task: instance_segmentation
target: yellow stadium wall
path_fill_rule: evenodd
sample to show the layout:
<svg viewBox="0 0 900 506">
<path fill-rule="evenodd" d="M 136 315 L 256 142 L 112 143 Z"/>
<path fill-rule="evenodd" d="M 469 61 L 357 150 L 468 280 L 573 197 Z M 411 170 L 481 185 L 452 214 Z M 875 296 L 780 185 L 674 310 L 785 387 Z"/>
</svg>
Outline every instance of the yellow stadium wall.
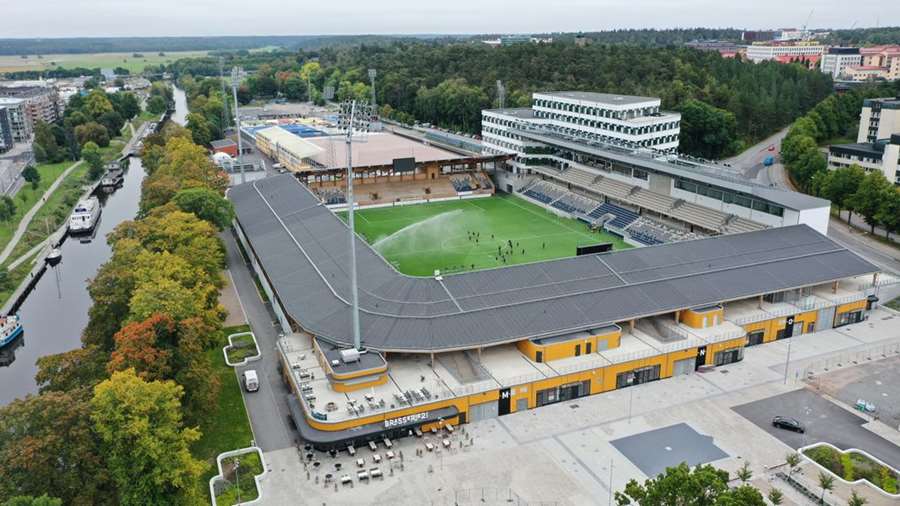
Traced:
<svg viewBox="0 0 900 506">
<path fill-rule="evenodd" d="M 708 345 L 707 348 L 706 360 L 705 365 L 715 365 L 715 354 L 721 351 L 738 347 L 743 347 L 747 342 L 746 336 L 739 338 Z"/>
<path fill-rule="evenodd" d="M 346 383 L 339 381 L 332 380 L 330 384 L 333 390 L 344 393 L 356 391 L 382 385 L 388 383 L 388 375 L 386 374 L 381 374 L 372 380 L 358 383 Z"/>
<path fill-rule="evenodd" d="M 698 312 L 688 309 L 680 312 L 680 321 L 686 325 L 693 328 L 703 328 L 713 326 L 724 321 L 724 309 L 720 307 L 708 311 Z M 706 321 L 704 325 L 704 317 Z"/>
</svg>

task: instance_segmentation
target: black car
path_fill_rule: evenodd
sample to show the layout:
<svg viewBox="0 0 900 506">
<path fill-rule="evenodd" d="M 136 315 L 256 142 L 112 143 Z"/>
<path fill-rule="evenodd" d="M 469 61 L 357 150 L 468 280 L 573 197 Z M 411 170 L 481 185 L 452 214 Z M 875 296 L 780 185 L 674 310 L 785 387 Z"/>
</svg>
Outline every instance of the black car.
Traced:
<svg viewBox="0 0 900 506">
<path fill-rule="evenodd" d="M 803 434 L 805 430 L 801 423 L 797 420 L 792 418 L 781 416 L 775 416 L 772 421 L 773 426 L 779 428 L 796 432 Z"/>
</svg>

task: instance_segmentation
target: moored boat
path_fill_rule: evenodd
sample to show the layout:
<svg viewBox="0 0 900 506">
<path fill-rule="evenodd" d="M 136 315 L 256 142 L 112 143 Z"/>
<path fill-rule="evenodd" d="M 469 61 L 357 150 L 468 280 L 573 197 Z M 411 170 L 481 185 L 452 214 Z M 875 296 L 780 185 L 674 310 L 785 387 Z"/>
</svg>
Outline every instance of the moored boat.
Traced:
<svg viewBox="0 0 900 506">
<path fill-rule="evenodd" d="M 23 333 L 23 328 L 20 319 L 18 315 L 8 315 L 4 317 L 0 317 L 0 347 L 7 345 L 18 337 Z"/>
<path fill-rule="evenodd" d="M 68 229 L 70 234 L 87 233 L 91 232 L 99 219 L 101 211 L 100 201 L 97 197 L 93 196 L 87 199 L 79 201 L 69 219 Z"/>
</svg>

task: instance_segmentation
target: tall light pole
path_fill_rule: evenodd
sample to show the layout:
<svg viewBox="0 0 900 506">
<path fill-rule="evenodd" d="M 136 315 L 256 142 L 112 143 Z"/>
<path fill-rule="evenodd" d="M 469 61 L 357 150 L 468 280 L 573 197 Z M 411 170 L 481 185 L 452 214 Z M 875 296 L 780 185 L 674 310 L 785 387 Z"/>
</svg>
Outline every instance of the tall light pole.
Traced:
<svg viewBox="0 0 900 506">
<path fill-rule="evenodd" d="M 350 247 L 352 313 L 352 322 L 354 345 L 355 350 L 362 350 L 359 316 L 358 287 L 358 280 L 356 254 L 356 245 L 354 213 L 352 146 L 355 137 L 358 142 L 364 142 L 365 136 L 369 129 L 372 116 L 372 105 L 351 100 L 341 103 L 338 124 L 338 128 L 344 132 L 345 137 L 347 164 L 347 186 L 348 222 Z"/>
<path fill-rule="evenodd" d="M 242 162 L 242 139 L 240 122 L 239 107 L 237 96 L 237 89 L 240 84 L 242 70 L 238 67 L 232 67 L 231 80 L 234 102 L 235 122 L 238 141 L 238 162 L 240 173 L 240 180 L 241 184 L 246 183 L 245 176 L 244 165 Z"/>
</svg>

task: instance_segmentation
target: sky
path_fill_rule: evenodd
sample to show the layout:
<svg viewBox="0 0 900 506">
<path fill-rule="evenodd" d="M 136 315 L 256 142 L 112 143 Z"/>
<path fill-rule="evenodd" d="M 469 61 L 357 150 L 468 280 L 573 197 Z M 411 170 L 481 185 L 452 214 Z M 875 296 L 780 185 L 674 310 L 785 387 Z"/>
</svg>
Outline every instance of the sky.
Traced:
<svg viewBox="0 0 900 506">
<path fill-rule="evenodd" d="M 720 27 L 760 28 L 801 27 L 814 8 L 809 27 L 868 27 L 900 24 L 900 0 L 514 0 L 344 0 L 340 1 L 270 0 L 0 0 L 0 38 L 147 36 L 257 35 L 474 33 L 520 33 L 593 31 L 623 28 Z"/>
</svg>

